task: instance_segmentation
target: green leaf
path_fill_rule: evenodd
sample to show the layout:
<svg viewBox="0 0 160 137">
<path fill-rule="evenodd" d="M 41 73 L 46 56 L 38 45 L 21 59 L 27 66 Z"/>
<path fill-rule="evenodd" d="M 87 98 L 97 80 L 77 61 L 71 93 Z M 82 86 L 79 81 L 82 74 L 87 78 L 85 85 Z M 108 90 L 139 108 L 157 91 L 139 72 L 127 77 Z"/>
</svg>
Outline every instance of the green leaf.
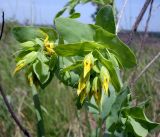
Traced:
<svg viewBox="0 0 160 137">
<path fill-rule="evenodd" d="M 28 64 L 34 61 L 37 57 L 37 52 L 33 51 L 29 53 L 23 57 L 23 61 L 24 59 L 27 65 Z"/>
<path fill-rule="evenodd" d="M 21 58 L 19 57 L 18 61 L 16 65 L 16 67 L 14 71 L 14 74 L 19 71 L 26 66 L 31 63 L 35 61 L 37 57 L 37 52 L 33 51 L 29 53 L 28 53 Z"/>
<path fill-rule="evenodd" d="M 55 20 L 55 24 L 57 29 L 60 34 L 64 39 L 66 41 L 70 43 L 72 43 L 84 41 L 93 41 L 93 36 L 94 32 L 92 28 L 88 25 L 78 22 L 75 20 L 68 18 L 56 18 Z"/>
<path fill-rule="evenodd" d="M 115 102 L 116 96 L 114 88 L 110 85 L 109 89 L 110 95 L 111 96 L 107 96 L 104 92 L 102 92 L 101 103 L 101 116 L 103 120 L 107 117 L 110 112 L 112 108 L 113 103 Z"/>
<path fill-rule="evenodd" d="M 42 62 L 42 61 L 38 61 L 34 63 L 33 66 L 34 73 L 35 73 L 38 79 L 41 83 L 42 85 L 46 83 L 49 78 L 50 75 L 49 66 Z"/>
<path fill-rule="evenodd" d="M 92 0 L 93 2 L 103 5 L 109 4 L 113 2 L 113 0 Z"/>
<path fill-rule="evenodd" d="M 92 25 L 96 32 L 96 36 L 94 38 L 95 41 L 100 44 L 105 46 L 105 48 L 107 48 L 110 52 L 114 54 L 122 66 L 128 68 L 132 67 L 136 65 L 136 59 L 134 53 L 130 50 L 128 46 L 121 41 L 116 35 L 110 34 L 110 33 L 106 31 L 101 28 L 94 25 Z M 130 61 L 126 61 L 126 59 L 128 60 Z"/>
<path fill-rule="evenodd" d="M 49 66 L 50 70 L 54 70 L 56 66 L 56 65 L 58 62 L 58 58 L 56 54 L 53 54 L 50 59 L 49 64 Z"/>
<path fill-rule="evenodd" d="M 142 126 L 141 124 L 134 119 L 132 117 L 128 116 L 128 121 L 131 125 L 133 129 L 137 136 L 138 135 L 140 137 L 146 137 L 148 133 L 148 130 L 143 127 Z"/>
<path fill-rule="evenodd" d="M 74 70 L 78 68 L 83 66 L 82 63 L 83 62 L 77 62 L 75 63 L 71 64 L 73 65 L 68 66 L 60 71 L 61 73 L 65 73 L 63 72 Z"/>
<path fill-rule="evenodd" d="M 62 15 L 67 9 L 67 7 L 65 7 L 57 13 L 54 18 L 54 20 Z"/>
<path fill-rule="evenodd" d="M 126 108 L 121 111 L 125 112 L 126 116 L 129 116 L 133 118 L 138 122 L 142 124 L 141 125 L 145 128 L 150 131 L 156 127 L 160 125 L 159 123 L 153 122 L 148 119 L 145 114 L 143 108 L 139 107 L 129 107 L 131 108 Z"/>
<path fill-rule="evenodd" d="M 87 25 L 76 21 L 72 19 L 64 18 L 57 18 L 55 22 L 56 23 L 56 27 L 58 31 L 63 38 L 65 42 L 65 44 L 60 47 L 57 46 L 57 50 L 58 54 L 62 55 L 63 50 L 65 51 L 64 53 L 65 55 L 63 56 L 75 56 L 75 54 L 82 54 L 80 55 L 87 54 L 87 53 L 95 48 L 107 48 L 111 53 L 113 53 L 118 60 L 119 63 L 120 61 L 121 66 L 126 67 L 126 68 L 133 67 L 136 63 L 135 55 L 133 53 L 117 36 L 105 30 L 99 26 L 93 25 Z M 83 45 L 87 43 L 83 43 L 87 41 L 90 45 L 89 46 L 85 46 Z M 66 43 L 71 43 L 68 45 L 68 49 L 64 47 Z M 77 43 L 78 44 L 73 44 L 73 43 Z M 126 59 L 128 60 L 130 61 L 126 61 Z M 71 50 L 69 49 L 70 47 L 71 49 Z"/>
<path fill-rule="evenodd" d="M 15 37 L 17 41 L 22 42 L 31 41 L 37 39 L 35 38 L 40 38 L 45 39 L 47 34 L 49 37 L 49 41 L 54 41 L 58 38 L 57 33 L 53 28 L 49 27 L 39 27 L 41 28 L 29 26 L 24 26 L 26 27 L 17 27 L 13 28 L 12 33 L 13 31 L 14 37 Z"/>
<path fill-rule="evenodd" d="M 43 52 L 38 52 L 37 57 L 41 62 L 47 63 L 49 61 L 47 57 L 45 56 Z"/>
<path fill-rule="evenodd" d="M 101 64 L 105 66 L 108 70 L 111 78 L 111 82 L 118 93 L 119 90 L 120 91 L 122 85 L 121 84 L 119 80 L 118 75 L 114 66 L 110 60 L 108 60 L 105 58 L 103 56 L 100 52 L 96 50 L 94 53 L 95 53 L 95 57 L 99 60 Z"/>
<path fill-rule="evenodd" d="M 59 57 L 59 64 L 57 64 L 58 66 L 56 74 L 60 81 L 62 81 L 65 85 L 70 86 L 74 88 L 77 88 L 78 83 L 79 79 L 79 75 L 81 75 L 76 73 L 79 72 L 77 73 L 81 72 L 78 70 L 77 72 L 76 70 L 72 71 L 67 71 L 63 73 L 62 74 L 60 70 L 65 68 L 73 64 L 74 62 L 67 58 Z"/>
<path fill-rule="evenodd" d="M 93 2 L 97 4 L 104 5 L 109 4 L 113 2 L 113 0 L 81 0 L 82 4 L 83 3 Z"/>
<path fill-rule="evenodd" d="M 73 13 L 72 16 L 71 14 L 69 18 L 76 19 L 74 18 L 79 18 L 80 17 L 80 13 Z"/>
<path fill-rule="evenodd" d="M 20 46 L 24 49 L 30 49 L 31 47 L 31 50 L 34 46 L 36 44 L 32 41 L 28 41 L 26 42 L 20 43 Z"/>
<path fill-rule="evenodd" d="M 17 27 L 13 28 L 13 31 L 12 31 L 14 35 L 14 37 L 15 37 L 17 41 L 22 42 L 31 41 L 35 39 L 36 38 L 44 38 L 46 37 L 45 33 L 40 29 L 41 28 L 28 26 L 26 27 Z"/>
<path fill-rule="evenodd" d="M 60 45 L 55 47 L 55 49 L 54 49 L 56 53 L 60 56 L 83 56 L 92 51 L 96 49 L 103 49 L 104 47 L 104 46 L 99 44 L 95 42 L 80 42 L 82 43 L 67 44 Z"/>
<path fill-rule="evenodd" d="M 58 39 L 58 35 L 56 31 L 55 32 L 54 28 L 50 27 L 40 27 L 41 30 L 49 36 L 49 39 L 47 40 L 52 41 L 56 41 Z"/>
<path fill-rule="evenodd" d="M 130 92 L 128 87 L 123 87 L 117 96 L 113 105 L 112 104 L 112 108 L 110 114 L 106 120 L 106 127 L 109 131 L 113 131 L 116 130 L 116 126 L 114 126 L 118 123 L 119 117 L 119 113 L 122 107 L 128 106 L 127 105 L 127 101 L 128 95 Z"/>
<path fill-rule="evenodd" d="M 113 11 L 112 7 L 108 5 L 109 6 L 106 6 L 99 10 L 99 11 L 96 17 L 96 25 L 99 25 L 100 26 L 107 31 L 112 33 L 115 34 L 115 23 Z"/>
</svg>

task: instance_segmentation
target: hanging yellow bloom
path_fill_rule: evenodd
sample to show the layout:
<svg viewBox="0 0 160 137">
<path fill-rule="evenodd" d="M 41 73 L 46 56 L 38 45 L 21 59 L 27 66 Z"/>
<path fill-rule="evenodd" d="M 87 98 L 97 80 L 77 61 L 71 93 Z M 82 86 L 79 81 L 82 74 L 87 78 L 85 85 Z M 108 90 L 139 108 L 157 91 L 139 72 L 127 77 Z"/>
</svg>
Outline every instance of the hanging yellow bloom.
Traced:
<svg viewBox="0 0 160 137">
<path fill-rule="evenodd" d="M 87 96 L 90 91 L 90 81 L 87 81 L 86 84 L 85 88 L 81 91 L 80 96 L 80 102 L 82 105 Z"/>
<path fill-rule="evenodd" d="M 77 91 L 77 95 L 79 96 L 82 91 L 86 88 L 87 82 L 89 78 L 89 75 L 88 75 L 84 78 L 81 74 L 81 77 L 80 77 Z"/>
<path fill-rule="evenodd" d="M 18 62 L 15 69 L 13 73 L 14 74 L 21 70 L 26 64 L 25 60 L 22 60 Z"/>
<path fill-rule="evenodd" d="M 89 53 L 89 54 L 85 56 L 84 61 L 84 77 L 83 75 L 84 79 L 86 76 L 90 71 L 94 64 L 94 58 L 92 54 L 93 53 Z"/>
<path fill-rule="evenodd" d="M 93 94 L 96 102 L 98 106 L 100 104 L 101 98 L 101 93 L 102 93 L 100 88 L 99 81 L 98 77 L 96 77 L 93 79 L 92 90 Z"/>
<path fill-rule="evenodd" d="M 27 76 L 29 84 L 31 87 L 33 84 L 33 77 L 31 73 Z"/>
<path fill-rule="evenodd" d="M 49 36 L 47 35 L 45 40 L 44 41 L 45 48 L 49 55 L 51 55 L 56 52 L 53 50 L 54 46 L 54 43 L 50 42 L 49 41 Z"/>
<path fill-rule="evenodd" d="M 84 80 L 80 79 L 79 82 L 77 92 L 78 97 L 83 89 L 84 91 L 84 89 L 86 86 L 86 82 Z"/>
<path fill-rule="evenodd" d="M 16 67 L 13 73 L 14 74 L 21 70 L 23 68 L 30 63 L 34 61 L 37 57 L 37 52 L 35 51 L 33 51 L 29 53 L 22 58 L 16 65 Z"/>
<path fill-rule="evenodd" d="M 104 90 L 107 95 L 108 95 L 108 89 L 110 80 L 110 76 L 108 71 L 103 65 L 101 68 L 100 77 L 102 85 L 102 89 Z"/>
</svg>

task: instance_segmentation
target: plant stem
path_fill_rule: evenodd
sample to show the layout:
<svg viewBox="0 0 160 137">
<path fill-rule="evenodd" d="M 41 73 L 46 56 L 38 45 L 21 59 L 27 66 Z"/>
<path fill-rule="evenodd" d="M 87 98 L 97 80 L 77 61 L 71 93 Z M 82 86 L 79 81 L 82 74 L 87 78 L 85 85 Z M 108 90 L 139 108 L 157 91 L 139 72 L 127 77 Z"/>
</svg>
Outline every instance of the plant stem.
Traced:
<svg viewBox="0 0 160 137">
<path fill-rule="evenodd" d="M 103 135 L 103 127 L 102 129 L 103 123 L 101 116 L 99 119 L 99 126 L 98 124 L 99 128 L 98 126 L 99 130 L 98 129 L 99 132 L 98 137 L 102 137 Z"/>
<path fill-rule="evenodd" d="M 17 125 L 24 134 L 26 137 L 31 137 L 31 136 L 27 129 L 24 127 L 23 126 L 21 122 L 18 118 L 13 110 L 13 109 L 10 104 L 5 94 L 5 92 L 4 92 L 2 87 L 0 83 L 0 92 L 1 94 L 5 104 L 8 110 L 11 115 L 11 116 L 14 120 Z"/>
<path fill-rule="evenodd" d="M 38 122 L 37 120 L 37 129 L 38 137 L 45 137 L 44 123 L 43 118 L 41 107 L 39 98 L 37 90 L 37 88 L 33 83 L 31 86 L 32 90 L 33 98 L 34 105 L 37 118 Z"/>
</svg>

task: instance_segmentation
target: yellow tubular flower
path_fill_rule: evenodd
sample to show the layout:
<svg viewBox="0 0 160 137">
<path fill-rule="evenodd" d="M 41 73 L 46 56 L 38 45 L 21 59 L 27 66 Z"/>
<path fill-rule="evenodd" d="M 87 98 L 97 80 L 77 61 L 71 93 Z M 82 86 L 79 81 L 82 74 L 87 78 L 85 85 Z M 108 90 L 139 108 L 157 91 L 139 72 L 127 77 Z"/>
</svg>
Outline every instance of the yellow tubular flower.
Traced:
<svg viewBox="0 0 160 137">
<path fill-rule="evenodd" d="M 90 52 L 89 54 L 85 56 L 84 61 L 84 77 L 83 75 L 84 79 L 86 76 L 90 71 L 94 64 L 94 58 L 92 54 Z"/>
<path fill-rule="evenodd" d="M 101 92 L 99 82 L 98 77 L 95 77 L 93 81 L 92 87 L 92 91 L 96 102 L 98 106 L 100 104 L 101 98 Z"/>
<path fill-rule="evenodd" d="M 110 76 L 108 70 L 106 68 L 102 66 L 100 74 L 101 82 L 103 91 L 104 90 L 107 95 L 108 95 L 108 89 L 110 80 Z"/>
<path fill-rule="evenodd" d="M 86 86 L 86 85 L 85 81 L 80 80 L 78 85 L 77 94 L 79 96 L 81 92 Z"/>
<path fill-rule="evenodd" d="M 77 92 L 78 97 L 79 96 L 81 92 L 85 89 L 88 83 L 87 82 L 89 79 L 89 75 L 88 75 L 84 78 L 83 78 L 82 74 L 79 81 Z"/>
<path fill-rule="evenodd" d="M 33 79 L 32 75 L 28 75 L 28 81 L 30 86 L 33 85 Z"/>
<path fill-rule="evenodd" d="M 102 93 L 101 90 L 96 90 L 98 91 L 94 93 L 94 97 L 97 104 L 98 106 L 100 104 L 101 100 Z"/>
<path fill-rule="evenodd" d="M 14 74 L 21 70 L 26 64 L 25 60 L 22 60 L 18 63 L 17 63 L 16 67 L 13 73 Z"/>
<path fill-rule="evenodd" d="M 52 54 L 56 52 L 53 50 L 54 46 L 54 43 L 49 42 L 48 38 L 49 40 L 49 36 L 47 35 L 45 40 L 44 41 L 45 48 L 49 55 L 53 55 Z"/>
<path fill-rule="evenodd" d="M 46 34 L 46 38 L 45 38 L 44 43 L 46 46 L 46 43 L 48 43 L 49 36 Z"/>
</svg>

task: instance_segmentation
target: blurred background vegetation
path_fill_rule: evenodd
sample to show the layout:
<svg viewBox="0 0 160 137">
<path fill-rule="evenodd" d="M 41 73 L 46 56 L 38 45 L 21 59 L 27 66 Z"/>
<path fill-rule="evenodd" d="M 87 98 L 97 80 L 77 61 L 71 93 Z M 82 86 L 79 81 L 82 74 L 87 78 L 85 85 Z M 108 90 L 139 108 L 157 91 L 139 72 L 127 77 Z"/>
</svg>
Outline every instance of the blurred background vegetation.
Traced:
<svg viewBox="0 0 160 137">
<path fill-rule="evenodd" d="M 87 114 L 85 109 L 78 111 L 75 105 L 76 94 L 75 90 L 65 86 L 59 81 L 55 77 L 48 87 L 44 90 L 40 92 L 40 97 L 43 108 L 44 119 L 45 123 L 46 131 L 46 137 L 89 137 L 91 128 L 95 128 L 95 122 L 91 114 Z M 35 117 L 32 99 L 31 91 L 25 80 L 23 71 L 17 75 L 13 76 L 13 71 L 15 66 L 14 55 L 15 52 L 18 48 L 17 43 L 13 37 L 11 31 L 14 26 L 21 25 L 17 22 L 6 21 L 5 24 L 3 36 L 0 42 L 0 81 L 3 87 L 9 101 L 18 117 L 22 122 L 24 126 L 28 129 L 33 136 L 36 136 L 36 128 L 35 124 L 36 119 Z M 160 122 L 160 59 L 158 59 L 152 65 L 142 76 L 137 82 L 133 88 L 134 96 L 136 103 L 142 102 L 146 100 L 149 100 L 148 106 L 146 108 L 147 117 L 156 122 Z M 136 34 L 130 46 L 134 51 L 138 58 L 138 66 L 130 70 L 123 70 L 122 75 L 125 82 L 129 81 L 133 75 L 137 76 L 154 56 L 160 51 L 160 33 L 148 33 L 146 40 L 139 56 L 139 53 L 144 33 L 142 32 Z M 19 129 L 15 124 L 8 111 L 5 105 L 1 96 L 0 97 L 0 137 L 23 137 L 23 135 Z M 124 31 L 124 32 L 119 33 L 120 37 L 126 42 L 128 37 L 129 32 Z M 160 129 L 156 129 L 148 136 L 155 137 L 160 137 Z"/>
</svg>

